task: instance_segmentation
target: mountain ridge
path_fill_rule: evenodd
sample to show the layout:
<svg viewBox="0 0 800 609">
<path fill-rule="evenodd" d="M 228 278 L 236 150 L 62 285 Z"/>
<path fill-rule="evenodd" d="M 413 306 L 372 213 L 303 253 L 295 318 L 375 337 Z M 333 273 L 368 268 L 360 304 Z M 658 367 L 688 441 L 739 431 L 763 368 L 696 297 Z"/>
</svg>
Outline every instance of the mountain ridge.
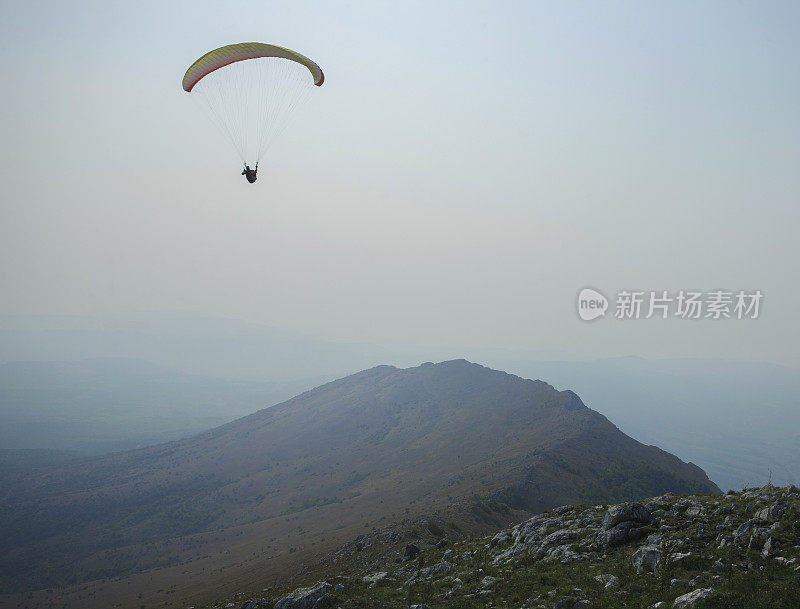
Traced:
<svg viewBox="0 0 800 609">
<path fill-rule="evenodd" d="M 0 555 L 15 556 L 18 562 L 0 564 L 10 574 L 1 582 L 4 589 L 23 581 L 27 589 L 52 584 L 54 576 L 72 582 L 121 576 L 156 568 L 183 579 L 223 567 L 240 573 L 286 569 L 340 545 L 357 531 L 414 514 L 430 514 L 457 505 L 447 513 L 456 526 L 491 529 L 519 514 L 532 513 L 572 500 L 637 498 L 662 492 L 720 491 L 700 469 L 654 447 L 648 447 L 628 437 L 603 416 L 589 409 L 574 392 L 460 360 L 404 368 L 377 366 L 317 387 L 283 402 L 194 437 L 152 447 L 37 469 L 30 478 L 17 478 L 5 486 L 0 505 L 9 516 L 0 544 Z M 49 545 L 64 552 L 47 554 L 48 571 L 41 570 L 41 554 Z M 54 524 L 48 530 L 37 530 L 40 520 Z"/>
</svg>

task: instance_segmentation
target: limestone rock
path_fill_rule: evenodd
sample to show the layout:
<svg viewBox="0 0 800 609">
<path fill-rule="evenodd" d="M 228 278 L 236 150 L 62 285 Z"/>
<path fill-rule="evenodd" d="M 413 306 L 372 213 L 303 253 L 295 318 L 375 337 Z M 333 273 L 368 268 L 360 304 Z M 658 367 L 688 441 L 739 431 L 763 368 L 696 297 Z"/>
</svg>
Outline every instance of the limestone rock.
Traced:
<svg viewBox="0 0 800 609">
<path fill-rule="evenodd" d="M 713 589 L 709 588 L 700 588 L 676 598 L 673 603 L 673 609 L 680 609 L 692 607 L 699 601 L 709 598 L 713 593 Z"/>
</svg>

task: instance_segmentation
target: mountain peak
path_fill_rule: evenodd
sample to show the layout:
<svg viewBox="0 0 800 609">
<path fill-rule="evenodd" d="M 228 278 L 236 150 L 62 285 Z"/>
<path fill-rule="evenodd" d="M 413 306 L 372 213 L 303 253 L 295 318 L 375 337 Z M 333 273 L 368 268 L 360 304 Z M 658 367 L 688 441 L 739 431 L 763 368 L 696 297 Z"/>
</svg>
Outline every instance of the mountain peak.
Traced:
<svg viewBox="0 0 800 609">
<path fill-rule="evenodd" d="M 460 359 L 405 368 L 380 365 L 340 379 L 191 439 L 41 469 L 34 481 L 14 480 L 5 485 L 5 513 L 26 536 L 0 541 L 0 554 L 26 553 L 44 542 L 66 549 L 54 568 L 51 556 L 42 555 L 39 567 L 26 562 L 8 577 L 33 584 L 81 577 L 81 566 L 97 560 L 114 565 L 118 576 L 164 565 L 158 548 L 165 535 L 177 539 L 173 545 L 178 579 L 196 557 L 211 554 L 216 543 L 226 546 L 226 564 L 235 565 L 253 560 L 250 539 L 271 540 L 264 552 L 278 561 L 261 560 L 258 569 L 274 570 L 303 561 L 306 537 L 326 539 L 314 551 L 328 550 L 381 522 L 448 511 L 457 527 L 473 530 L 493 528 L 513 514 L 534 513 L 564 503 L 593 504 L 637 499 L 666 492 L 719 492 L 702 471 L 655 447 L 643 446 L 586 406 L 576 394 Z M 41 513 L 30 511 L 31 504 L 46 505 L 63 533 L 40 529 Z M 475 497 L 499 507 L 494 517 L 474 508 Z"/>
</svg>

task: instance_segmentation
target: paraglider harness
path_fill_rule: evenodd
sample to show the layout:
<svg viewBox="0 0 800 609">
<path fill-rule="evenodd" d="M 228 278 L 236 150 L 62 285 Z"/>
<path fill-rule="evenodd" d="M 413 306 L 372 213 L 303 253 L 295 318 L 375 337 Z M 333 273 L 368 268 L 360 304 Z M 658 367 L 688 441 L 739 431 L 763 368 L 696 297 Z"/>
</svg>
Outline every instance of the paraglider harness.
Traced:
<svg viewBox="0 0 800 609">
<path fill-rule="evenodd" d="M 254 169 L 249 169 L 249 165 L 245 164 L 245 168 L 243 170 L 241 175 L 246 176 L 247 181 L 252 184 L 257 180 L 257 176 L 258 162 L 257 162 Z"/>
</svg>

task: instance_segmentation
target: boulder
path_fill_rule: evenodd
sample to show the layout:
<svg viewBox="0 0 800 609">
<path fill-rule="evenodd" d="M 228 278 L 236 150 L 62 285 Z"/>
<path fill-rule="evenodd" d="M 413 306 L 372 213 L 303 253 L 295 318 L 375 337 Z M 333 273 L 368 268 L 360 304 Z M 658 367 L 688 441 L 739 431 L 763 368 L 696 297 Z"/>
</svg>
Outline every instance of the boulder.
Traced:
<svg viewBox="0 0 800 609">
<path fill-rule="evenodd" d="M 632 502 L 611 506 L 606 513 L 603 519 L 602 525 L 604 530 L 609 530 L 613 528 L 617 525 L 624 522 L 635 522 L 643 524 L 649 524 L 652 520 L 652 516 L 649 510 L 640 503 Z"/>
<path fill-rule="evenodd" d="M 748 544 L 748 550 L 757 551 L 761 551 L 770 535 L 770 529 L 765 527 L 758 527 L 754 528 Z"/>
<path fill-rule="evenodd" d="M 713 589 L 709 588 L 700 588 L 676 598 L 673 603 L 673 609 L 680 609 L 692 607 L 699 601 L 709 598 L 713 593 Z"/>
<path fill-rule="evenodd" d="M 297 589 L 288 595 L 278 600 L 274 605 L 274 609 L 319 609 L 331 605 L 333 598 L 329 592 L 334 588 L 330 583 L 324 582 L 320 582 L 311 587 Z"/>
<path fill-rule="evenodd" d="M 632 558 L 632 562 L 635 569 L 638 573 L 648 571 L 658 575 L 659 571 L 659 567 L 662 559 L 662 554 L 660 548 L 653 546 L 643 546 L 636 550 Z"/>
<path fill-rule="evenodd" d="M 512 534 L 508 531 L 501 531 L 494 536 L 490 541 L 488 545 L 489 548 L 493 548 L 499 545 L 504 545 L 508 543 L 512 540 Z"/>
<path fill-rule="evenodd" d="M 772 506 L 763 509 L 756 513 L 756 518 L 760 520 L 777 520 L 781 518 L 788 508 L 788 503 L 782 499 L 779 498 Z"/>
<path fill-rule="evenodd" d="M 368 575 L 364 576 L 362 579 L 364 582 L 370 584 L 372 586 L 388 577 L 388 572 L 378 572 Z"/>
<path fill-rule="evenodd" d="M 542 540 L 541 544 L 534 554 L 534 559 L 539 560 L 548 556 L 555 548 L 566 545 L 577 538 L 577 531 L 566 529 L 561 529 L 548 535 Z"/>
<path fill-rule="evenodd" d="M 422 577 L 429 577 L 436 574 L 446 572 L 452 570 L 452 564 L 446 561 L 442 561 L 429 567 L 424 568 L 419 571 L 419 575 Z"/>
<path fill-rule="evenodd" d="M 750 530 L 752 525 L 751 521 L 747 521 L 738 527 L 734 534 L 733 539 L 734 543 L 738 545 L 744 545 L 750 539 L 748 534 Z"/>
<path fill-rule="evenodd" d="M 635 521 L 625 521 L 617 524 L 610 529 L 601 531 L 598 537 L 598 542 L 604 547 L 613 547 L 636 541 L 643 538 L 653 531 L 649 524 L 645 524 Z"/>
<path fill-rule="evenodd" d="M 604 585 L 607 589 L 619 587 L 619 579 L 615 575 L 611 574 L 601 574 L 594 577 L 595 580 Z"/>
</svg>

